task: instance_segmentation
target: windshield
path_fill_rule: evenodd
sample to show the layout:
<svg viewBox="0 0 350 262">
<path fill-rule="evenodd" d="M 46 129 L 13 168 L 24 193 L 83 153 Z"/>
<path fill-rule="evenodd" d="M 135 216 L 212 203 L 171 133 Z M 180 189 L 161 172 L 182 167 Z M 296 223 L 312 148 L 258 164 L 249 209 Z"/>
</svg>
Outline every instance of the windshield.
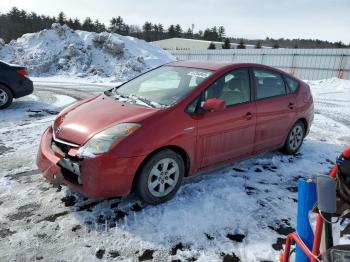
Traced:
<svg viewBox="0 0 350 262">
<path fill-rule="evenodd" d="M 119 87 L 115 88 L 105 94 L 110 96 L 114 96 L 116 99 L 140 104 L 157 108 L 166 107 L 176 103 L 187 95 L 188 93 L 199 85 L 213 73 L 212 71 L 194 68 L 167 66 L 163 66 L 142 75 L 130 81 Z"/>
</svg>

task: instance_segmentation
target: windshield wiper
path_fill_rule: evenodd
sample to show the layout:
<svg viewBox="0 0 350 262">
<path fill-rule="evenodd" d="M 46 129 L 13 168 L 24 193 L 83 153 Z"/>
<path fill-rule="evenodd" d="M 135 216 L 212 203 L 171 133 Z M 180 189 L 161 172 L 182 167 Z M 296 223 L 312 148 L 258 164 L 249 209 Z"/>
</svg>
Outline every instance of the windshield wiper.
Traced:
<svg viewBox="0 0 350 262">
<path fill-rule="evenodd" d="M 137 103 L 137 99 L 138 100 L 153 108 L 156 108 L 156 106 L 152 103 L 153 102 L 145 98 L 134 95 L 135 94 L 129 95 L 119 93 L 116 89 L 114 92 L 114 94 L 123 98 L 129 99 L 135 102 L 136 103 Z"/>
<path fill-rule="evenodd" d="M 132 96 L 134 96 L 141 101 L 146 104 L 154 108 L 158 108 L 152 103 L 153 102 L 145 98 L 134 95 Z"/>
</svg>

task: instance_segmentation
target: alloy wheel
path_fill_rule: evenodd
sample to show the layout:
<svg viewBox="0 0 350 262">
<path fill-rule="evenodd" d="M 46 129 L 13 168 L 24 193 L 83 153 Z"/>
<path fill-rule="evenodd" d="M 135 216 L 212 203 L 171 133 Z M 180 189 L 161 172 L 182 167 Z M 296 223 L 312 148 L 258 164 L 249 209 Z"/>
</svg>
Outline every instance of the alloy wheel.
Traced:
<svg viewBox="0 0 350 262">
<path fill-rule="evenodd" d="M 288 142 L 291 149 L 294 150 L 298 149 L 302 142 L 304 134 L 303 128 L 299 125 L 296 125 L 292 130 L 289 137 L 289 141 Z"/>
<path fill-rule="evenodd" d="M 8 96 L 6 92 L 4 90 L 0 89 L 0 106 L 5 105 L 8 101 Z"/>
<path fill-rule="evenodd" d="M 151 170 L 150 174 L 148 178 L 148 189 L 151 194 L 155 197 L 163 197 L 167 195 L 173 191 L 176 186 L 178 182 L 180 171 L 178 163 L 174 159 L 170 158 L 164 158 L 156 163 Z"/>
</svg>

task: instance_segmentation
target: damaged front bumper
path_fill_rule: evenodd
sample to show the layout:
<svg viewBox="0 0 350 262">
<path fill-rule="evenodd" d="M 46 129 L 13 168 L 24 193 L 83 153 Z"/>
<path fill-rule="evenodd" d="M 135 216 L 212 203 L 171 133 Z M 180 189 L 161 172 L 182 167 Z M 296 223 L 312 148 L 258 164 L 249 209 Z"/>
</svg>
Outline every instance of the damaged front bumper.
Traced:
<svg viewBox="0 0 350 262">
<path fill-rule="evenodd" d="M 82 184 L 81 173 L 81 166 L 80 161 L 71 159 L 66 157 L 62 159 L 56 164 L 60 167 L 62 172 L 62 169 L 64 174 L 65 170 L 71 173 L 72 174 L 71 176 L 65 175 L 66 179 L 67 179 L 72 176 L 73 180 L 72 182 L 76 183 L 80 185 Z"/>
<path fill-rule="evenodd" d="M 53 140 L 53 131 L 50 126 L 44 133 L 42 137 L 37 157 L 37 166 L 47 180 L 54 185 L 65 184 L 87 197 L 100 198 L 119 196 L 123 196 L 130 193 L 134 176 L 143 160 L 145 156 L 132 157 L 128 158 L 118 157 L 112 154 L 108 153 L 92 158 L 80 158 L 76 157 L 77 148 L 66 148 L 61 144 Z"/>
</svg>

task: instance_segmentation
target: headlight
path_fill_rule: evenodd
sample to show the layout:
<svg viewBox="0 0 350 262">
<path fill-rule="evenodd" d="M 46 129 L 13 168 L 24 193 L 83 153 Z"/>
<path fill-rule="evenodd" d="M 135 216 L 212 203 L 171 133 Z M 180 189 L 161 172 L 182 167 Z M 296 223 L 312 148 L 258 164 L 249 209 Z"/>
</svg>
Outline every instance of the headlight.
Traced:
<svg viewBox="0 0 350 262">
<path fill-rule="evenodd" d="M 81 157 L 94 157 L 98 154 L 108 152 L 112 148 L 118 144 L 131 134 L 141 127 L 141 125 L 136 123 L 123 123 L 106 129 L 92 137 L 84 146 L 79 149 L 77 155 Z"/>
</svg>

